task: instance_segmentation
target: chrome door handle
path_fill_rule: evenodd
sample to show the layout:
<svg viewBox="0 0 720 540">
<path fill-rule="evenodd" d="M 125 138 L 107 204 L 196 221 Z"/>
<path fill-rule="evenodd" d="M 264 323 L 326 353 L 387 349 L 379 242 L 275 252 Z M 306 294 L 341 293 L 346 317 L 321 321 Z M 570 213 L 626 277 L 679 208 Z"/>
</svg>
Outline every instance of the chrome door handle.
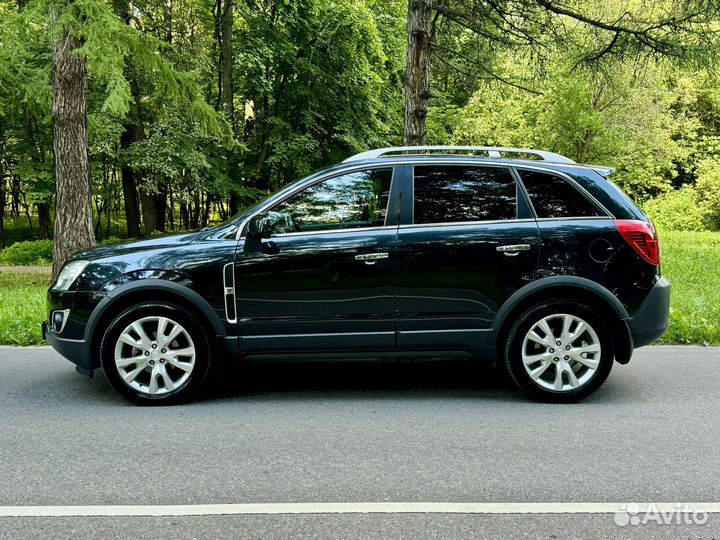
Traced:
<svg viewBox="0 0 720 540">
<path fill-rule="evenodd" d="M 522 251 L 529 251 L 532 247 L 528 244 L 516 244 L 514 245 L 507 245 L 497 246 L 496 249 L 498 252 L 511 253 L 516 253 Z"/>
<path fill-rule="evenodd" d="M 370 262 L 378 260 L 386 259 L 389 257 L 389 253 L 383 252 L 378 253 L 372 253 L 360 254 L 355 256 L 355 260 L 361 261 Z"/>
</svg>

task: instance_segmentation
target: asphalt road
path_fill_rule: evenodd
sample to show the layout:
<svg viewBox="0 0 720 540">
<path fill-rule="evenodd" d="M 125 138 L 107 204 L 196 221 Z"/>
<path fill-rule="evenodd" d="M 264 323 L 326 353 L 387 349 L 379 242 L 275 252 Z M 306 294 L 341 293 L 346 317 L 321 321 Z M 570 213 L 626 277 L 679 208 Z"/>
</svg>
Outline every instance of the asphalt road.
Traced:
<svg viewBox="0 0 720 540">
<path fill-rule="evenodd" d="M 616 365 L 603 388 L 579 405 L 546 405 L 528 401 L 491 370 L 463 363 L 373 364 L 280 364 L 245 367 L 210 400 L 178 407 L 144 408 L 128 404 L 114 393 L 99 371 L 93 380 L 85 379 L 50 348 L 0 348 L 0 507 L 20 505 L 151 505 L 348 502 L 547 503 L 720 502 L 720 349 L 693 347 L 655 347 L 638 350 L 629 366 Z M 720 514 L 711 514 L 706 524 L 616 526 L 612 514 L 370 514 L 238 515 L 161 517 L 0 517 L 0 538 L 409 538 L 720 538 Z"/>
</svg>

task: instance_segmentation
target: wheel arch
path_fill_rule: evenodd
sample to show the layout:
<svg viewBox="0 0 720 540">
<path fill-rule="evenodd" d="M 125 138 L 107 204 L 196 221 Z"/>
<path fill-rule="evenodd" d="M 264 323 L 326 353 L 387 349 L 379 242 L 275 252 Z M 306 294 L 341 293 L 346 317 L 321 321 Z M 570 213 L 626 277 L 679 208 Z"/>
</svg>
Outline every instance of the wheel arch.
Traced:
<svg viewBox="0 0 720 540">
<path fill-rule="evenodd" d="M 612 336 L 615 359 L 622 364 L 629 362 L 634 347 L 628 324 L 629 315 L 620 301 L 606 288 L 590 280 L 574 276 L 555 276 L 540 279 L 525 286 L 514 293 L 500 308 L 493 322 L 488 342 L 496 347 L 497 352 L 504 350 L 504 343 L 512 324 L 521 313 L 532 306 L 547 300 L 567 298 L 581 301 L 596 309 L 607 322 Z"/>
<path fill-rule="evenodd" d="M 159 279 L 141 279 L 123 285 L 111 291 L 98 305 L 93 311 L 88 321 L 85 332 L 85 339 L 92 368 L 99 368 L 99 357 L 98 353 L 103 332 L 94 330 L 104 328 L 120 313 L 132 305 L 150 302 L 168 302 L 173 303 L 187 310 L 195 316 L 208 335 L 208 340 L 216 356 L 220 353 L 219 343 L 227 334 L 222 322 L 209 303 L 195 291 L 185 286 L 175 282 Z"/>
</svg>

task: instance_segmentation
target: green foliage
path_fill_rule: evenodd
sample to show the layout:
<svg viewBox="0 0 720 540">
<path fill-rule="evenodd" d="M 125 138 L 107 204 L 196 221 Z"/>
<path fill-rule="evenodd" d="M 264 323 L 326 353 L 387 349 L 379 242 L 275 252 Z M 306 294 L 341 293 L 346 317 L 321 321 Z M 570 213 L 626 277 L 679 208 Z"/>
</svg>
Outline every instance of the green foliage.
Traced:
<svg viewBox="0 0 720 540">
<path fill-rule="evenodd" d="M 97 236 L 123 234 L 121 168 L 133 169 L 139 191 L 171 206 L 176 224 L 181 213 L 184 227 L 203 226 L 206 220 L 225 219 L 233 210 L 313 170 L 371 147 L 397 144 L 402 140 L 407 0 L 239 0 L 234 3 L 233 74 L 234 112 L 223 110 L 218 84 L 220 69 L 217 3 L 204 0 L 31 0 L 0 0 L 0 180 L 17 200 L 10 221 L 40 213 L 38 205 L 52 208 L 55 186 L 51 110 L 51 42 L 67 28 L 84 41 L 78 53 L 87 57 L 89 132 Z M 594 1 L 565 3 L 567 8 L 607 22 L 639 29 L 656 19 L 669 22 L 635 34 L 618 34 L 573 18 L 553 15 L 537 2 L 495 2 L 488 4 L 438 2 L 432 66 L 427 142 L 528 146 L 558 151 L 578 160 L 616 166 L 614 181 L 640 202 L 692 185 L 707 229 L 720 227 L 713 181 L 719 175 L 703 160 L 714 159 L 720 148 L 720 86 L 711 65 L 717 50 L 715 39 L 716 11 L 693 14 L 685 2 Z M 680 215 L 690 199 L 690 190 L 649 203 L 660 223 L 669 211 L 667 226 L 689 228 L 691 220 Z M 22 233 L 25 238 L 38 237 L 37 226 Z M 16 228 L 4 240 L 15 240 Z"/>
<path fill-rule="evenodd" d="M 52 263 L 52 241 L 48 240 L 17 242 L 4 249 L 0 250 L 0 265 L 47 265 Z"/>
<path fill-rule="evenodd" d="M 305 0 L 291 3 L 265 0 L 254 3 L 255 8 L 243 17 L 238 61 L 241 68 L 239 92 L 250 100 L 251 114 L 245 123 L 248 151 L 243 157 L 243 175 L 261 188 L 278 187 L 323 165 L 340 160 L 349 154 L 386 143 L 382 133 L 388 130 L 388 123 L 399 120 L 397 113 L 389 110 L 381 98 L 388 95 L 388 80 L 397 81 L 397 66 L 389 62 L 373 13 L 364 2 L 349 1 Z M 382 24 L 386 27 L 398 26 L 390 5 L 384 9 Z"/>
<path fill-rule="evenodd" d="M 707 228 L 713 230 L 720 230 L 720 162 L 714 159 L 706 159 L 701 161 L 698 166 L 696 190 L 697 196 L 697 204 L 701 212 L 704 219 L 704 223 Z"/>
<path fill-rule="evenodd" d="M 0 272 L 0 344 L 11 345 L 35 345 L 43 343 L 40 327 L 42 322 L 46 317 L 46 293 L 50 283 L 50 274 L 30 273 L 10 273 Z"/>
<path fill-rule="evenodd" d="M 695 188 L 691 186 L 686 186 L 679 190 L 666 193 L 646 202 L 643 208 L 659 229 L 669 231 L 700 231 L 705 229 L 704 213 L 697 203 L 697 194 Z"/>
<path fill-rule="evenodd" d="M 720 230 L 720 162 L 714 159 L 699 160 L 696 172 L 697 180 L 695 185 L 686 185 L 677 190 L 668 192 L 646 202 L 644 206 L 645 211 L 661 229 L 670 230 L 687 231 Z"/>
<path fill-rule="evenodd" d="M 542 94 L 530 94 L 526 91 L 496 82 L 478 90 L 460 112 L 453 136 L 454 142 L 466 144 L 484 144 L 541 148 L 555 151 L 579 161 L 613 166 L 618 170 L 613 179 L 632 196 L 641 200 L 672 189 L 673 181 L 678 175 L 679 165 L 687 161 L 694 149 L 684 142 L 694 133 L 695 122 L 674 109 L 677 98 L 672 87 L 663 81 L 664 70 L 645 68 L 640 78 L 629 66 L 617 66 L 601 75 L 587 70 L 563 68 L 560 56 L 557 70 L 547 70 L 545 78 L 537 81 Z"/>
</svg>

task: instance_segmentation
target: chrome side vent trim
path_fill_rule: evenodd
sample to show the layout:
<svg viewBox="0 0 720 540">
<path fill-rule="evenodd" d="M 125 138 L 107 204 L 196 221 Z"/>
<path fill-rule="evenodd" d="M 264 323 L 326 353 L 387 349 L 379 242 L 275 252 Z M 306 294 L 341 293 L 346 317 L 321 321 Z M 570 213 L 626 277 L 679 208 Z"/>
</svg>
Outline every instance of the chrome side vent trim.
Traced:
<svg viewBox="0 0 720 540">
<path fill-rule="evenodd" d="M 224 297 L 226 318 L 228 322 L 233 323 L 237 322 L 235 289 L 234 270 L 234 263 L 232 262 L 225 265 L 223 269 Z"/>
</svg>

